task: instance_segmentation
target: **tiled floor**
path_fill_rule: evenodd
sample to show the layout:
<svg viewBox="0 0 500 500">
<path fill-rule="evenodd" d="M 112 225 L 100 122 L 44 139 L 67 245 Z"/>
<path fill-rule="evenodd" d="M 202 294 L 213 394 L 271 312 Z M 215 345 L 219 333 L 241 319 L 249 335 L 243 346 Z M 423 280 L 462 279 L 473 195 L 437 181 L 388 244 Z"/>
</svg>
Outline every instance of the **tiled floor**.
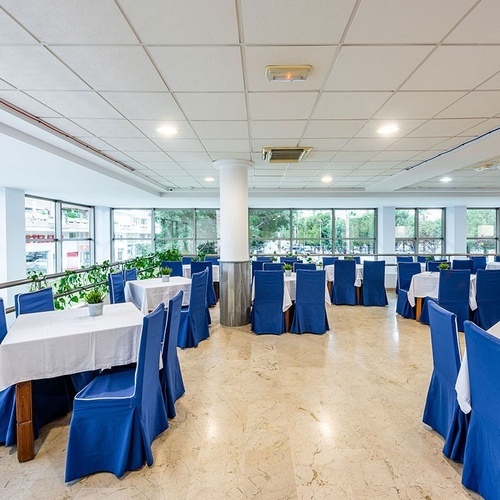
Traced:
<svg viewBox="0 0 500 500">
<path fill-rule="evenodd" d="M 179 353 L 187 392 L 177 403 L 178 414 L 167 431 L 154 442 L 155 465 L 125 475 L 120 480 L 108 473 L 96 474 L 69 485 L 63 481 L 69 417 L 45 429 L 37 442 L 38 454 L 33 462 L 18 464 L 14 449 L 0 448 L 0 498 L 41 498 L 53 500 L 70 498 L 145 499 L 423 499 L 430 500 L 480 498 L 460 486 L 461 467 L 445 459 L 441 452 L 444 440 L 422 426 L 421 416 L 431 370 L 430 345 L 428 327 L 396 316 L 392 292 L 388 308 L 328 306 L 331 331 L 323 336 L 308 335 L 254 336 L 249 327 L 227 328 L 218 325 L 218 308 L 212 310 L 211 338 L 199 346 Z"/>
</svg>

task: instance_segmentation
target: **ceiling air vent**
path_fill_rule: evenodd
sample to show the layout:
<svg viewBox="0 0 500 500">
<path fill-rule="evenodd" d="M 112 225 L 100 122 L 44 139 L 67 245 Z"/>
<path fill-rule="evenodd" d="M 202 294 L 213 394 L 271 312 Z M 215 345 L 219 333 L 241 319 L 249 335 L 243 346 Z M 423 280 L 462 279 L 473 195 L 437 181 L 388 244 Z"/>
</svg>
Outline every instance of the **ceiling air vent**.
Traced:
<svg viewBox="0 0 500 500">
<path fill-rule="evenodd" d="M 296 163 L 303 160 L 311 150 L 311 147 L 270 147 L 262 149 L 262 156 L 263 160 L 272 163 Z"/>
</svg>

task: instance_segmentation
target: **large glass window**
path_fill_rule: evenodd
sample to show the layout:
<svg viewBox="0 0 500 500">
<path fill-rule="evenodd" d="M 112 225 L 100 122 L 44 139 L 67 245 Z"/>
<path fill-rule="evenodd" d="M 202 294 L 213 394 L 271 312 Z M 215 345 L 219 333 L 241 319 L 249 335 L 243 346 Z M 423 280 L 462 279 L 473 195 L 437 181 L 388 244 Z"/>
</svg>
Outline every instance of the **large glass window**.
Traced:
<svg viewBox="0 0 500 500">
<path fill-rule="evenodd" d="M 498 226 L 497 209 L 473 209 L 467 209 L 467 253 L 493 254 L 497 253 L 498 243 Z"/>
<path fill-rule="evenodd" d="M 322 254 L 332 252 L 332 210 L 292 210 L 292 225 L 293 229 L 292 242 L 292 246 L 293 252 L 301 253 Z"/>
<path fill-rule="evenodd" d="M 219 245 L 220 223 L 219 210 L 213 209 L 195 209 L 196 239 L 197 253 L 211 254 L 216 255 L 220 254 Z"/>
<path fill-rule="evenodd" d="M 376 221 L 374 209 L 360 210 L 346 210 L 334 209 L 335 221 L 335 253 L 362 254 L 375 253 L 375 247 Z"/>
<path fill-rule="evenodd" d="M 257 254 L 272 254 L 275 252 L 278 254 L 284 254 L 292 251 L 291 244 L 291 229 L 290 210 L 286 209 L 284 210 L 250 209 L 249 215 L 250 252 Z"/>
<path fill-rule="evenodd" d="M 116 261 L 123 261 L 138 256 L 147 255 L 153 251 L 152 238 L 152 210 L 113 209 L 113 259 Z"/>
<path fill-rule="evenodd" d="M 444 253 L 444 224 L 443 209 L 440 208 L 436 209 L 420 208 L 418 209 L 396 209 L 395 218 L 396 253 L 426 254 L 433 255 Z"/>
<path fill-rule="evenodd" d="M 160 251 L 168 249 L 175 248 L 182 254 L 194 254 L 194 209 L 167 209 L 161 210 L 157 209 L 155 212 L 155 235 L 156 251 Z"/>
<path fill-rule="evenodd" d="M 61 211 L 62 215 L 61 219 L 62 233 L 62 268 L 65 270 L 73 270 L 91 266 L 92 245 L 91 232 L 91 209 L 87 207 L 66 203 L 62 203 Z"/>
</svg>

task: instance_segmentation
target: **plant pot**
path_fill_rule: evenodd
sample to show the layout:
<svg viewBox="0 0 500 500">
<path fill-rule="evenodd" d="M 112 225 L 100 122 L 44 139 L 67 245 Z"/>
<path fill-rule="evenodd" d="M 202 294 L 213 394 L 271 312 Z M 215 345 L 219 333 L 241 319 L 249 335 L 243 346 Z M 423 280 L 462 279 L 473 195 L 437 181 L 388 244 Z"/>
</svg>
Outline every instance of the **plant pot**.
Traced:
<svg viewBox="0 0 500 500">
<path fill-rule="evenodd" d="M 284 273 L 285 271 L 285 276 L 291 276 L 292 270 L 285 270 Z"/>
<path fill-rule="evenodd" d="M 162 277 L 162 281 L 165 282 L 169 282 L 170 280 L 170 275 L 163 275 Z"/>
<path fill-rule="evenodd" d="M 89 314 L 89 316 L 98 316 L 103 314 L 103 303 L 101 302 L 102 303 L 92 304 L 88 304 Z"/>
</svg>

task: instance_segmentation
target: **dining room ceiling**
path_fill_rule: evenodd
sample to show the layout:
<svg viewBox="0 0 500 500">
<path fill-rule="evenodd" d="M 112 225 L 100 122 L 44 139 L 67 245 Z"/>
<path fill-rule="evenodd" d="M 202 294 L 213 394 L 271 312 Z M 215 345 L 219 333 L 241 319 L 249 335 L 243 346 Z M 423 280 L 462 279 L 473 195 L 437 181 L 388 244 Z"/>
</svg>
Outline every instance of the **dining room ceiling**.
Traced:
<svg viewBox="0 0 500 500">
<path fill-rule="evenodd" d="M 255 163 L 249 171 L 249 188 L 257 191 L 366 192 L 500 189 L 500 169 L 478 171 L 471 167 L 500 154 L 500 31 L 497 27 L 500 5 L 499 0 L 211 0 L 85 0 L 0 0 L 0 109 L 37 124 L 81 148 L 87 147 L 117 168 L 156 188 L 159 193 L 218 190 L 218 173 L 211 162 L 226 158 L 251 160 Z M 264 147 L 312 147 L 310 154 L 301 163 L 267 163 L 261 159 Z M 312 72 L 304 82 L 269 81 L 265 74 L 267 65 L 312 65 Z M 397 129 L 385 136 L 378 130 L 391 124 Z M 175 135 L 163 135 L 160 126 L 176 129 Z M 440 180 L 445 176 L 452 179 L 445 184 Z"/>
</svg>

